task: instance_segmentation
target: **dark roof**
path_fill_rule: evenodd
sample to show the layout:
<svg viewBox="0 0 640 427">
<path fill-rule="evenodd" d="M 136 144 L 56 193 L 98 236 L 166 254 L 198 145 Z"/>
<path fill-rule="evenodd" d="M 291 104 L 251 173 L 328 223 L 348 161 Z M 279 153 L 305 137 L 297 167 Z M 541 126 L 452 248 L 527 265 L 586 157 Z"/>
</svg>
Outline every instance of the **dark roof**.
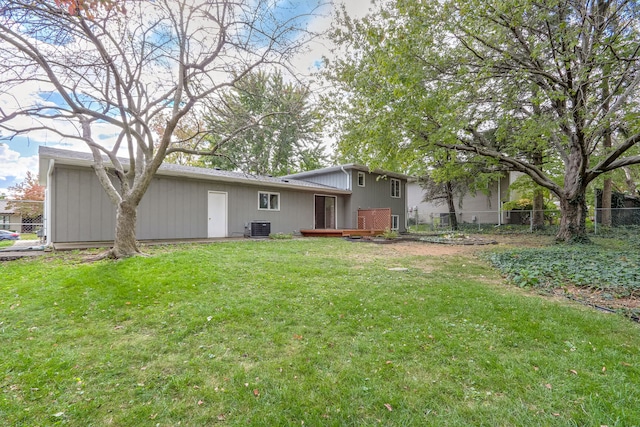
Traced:
<svg viewBox="0 0 640 427">
<path fill-rule="evenodd" d="M 287 177 L 273 177 L 247 174 L 239 172 L 228 171 L 210 168 L 201 168 L 167 163 L 163 163 L 159 169 L 156 175 L 186 177 L 216 181 L 231 182 L 236 182 L 245 184 L 297 189 L 345 194 L 349 194 L 350 192 L 332 187 Z M 82 166 L 90 166 L 93 162 L 93 157 L 91 153 L 87 153 L 41 146 L 39 146 L 39 155 L 41 160 L 52 159 L 57 163 Z M 40 173 L 41 181 L 46 183 L 48 162 L 40 161 Z M 121 162 L 126 165 L 129 163 L 128 159 L 120 158 Z"/>
<path fill-rule="evenodd" d="M 377 169 L 373 169 L 373 170 L 366 166 L 352 163 L 348 164 L 338 165 L 315 170 L 292 174 L 285 176 L 287 178 L 297 179 L 313 177 L 344 170 L 354 170 L 363 171 L 369 173 L 373 173 L 394 178 L 407 180 L 410 176 L 399 173 Z"/>
</svg>

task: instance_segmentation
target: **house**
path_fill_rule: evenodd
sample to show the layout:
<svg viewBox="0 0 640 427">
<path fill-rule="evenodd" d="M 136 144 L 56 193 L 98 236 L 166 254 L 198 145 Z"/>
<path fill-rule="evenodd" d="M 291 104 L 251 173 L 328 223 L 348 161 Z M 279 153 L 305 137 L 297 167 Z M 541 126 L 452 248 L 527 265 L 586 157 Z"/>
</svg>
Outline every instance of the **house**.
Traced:
<svg viewBox="0 0 640 427">
<path fill-rule="evenodd" d="M 459 223 L 488 224 L 500 225 L 509 223 L 509 212 L 502 212 L 502 204 L 510 200 L 509 187 L 522 173 L 511 172 L 504 175 L 498 180 L 492 181 L 485 192 L 478 191 L 475 195 L 467 194 L 460 200 L 456 200 L 456 214 Z M 412 180 L 407 184 L 408 222 L 414 224 L 448 225 L 448 207 L 446 203 L 437 203 L 424 201 L 424 191 L 416 180 Z"/>
<path fill-rule="evenodd" d="M 22 232 L 21 228 L 22 226 L 22 215 L 18 212 L 16 212 L 15 203 L 12 204 L 10 200 L 0 200 L 0 230 L 9 230 L 13 231 Z"/>
<path fill-rule="evenodd" d="M 406 185 L 409 177 L 402 174 L 379 170 L 370 171 L 366 166 L 354 164 L 348 164 L 289 175 L 285 178 L 301 180 L 344 190 L 350 193 L 341 198 L 343 205 L 336 216 L 338 227 L 331 227 L 331 222 L 322 222 L 322 211 L 330 208 L 332 201 L 316 198 L 315 202 L 316 220 L 313 228 L 318 229 L 327 228 L 366 229 L 370 228 L 383 229 L 388 228 L 393 231 L 406 232 L 405 223 L 407 205 L 406 200 Z M 385 219 L 390 214 L 390 223 Z"/>
<path fill-rule="evenodd" d="M 187 239 L 244 236 L 263 236 L 272 233 L 297 233 L 302 229 L 335 229 L 358 228 L 358 207 L 387 208 L 391 214 L 387 227 L 397 226 L 399 231 L 403 231 L 406 206 L 405 189 L 407 177 L 400 174 L 385 173 L 381 171 L 370 172 L 362 166 L 346 165 L 282 177 L 258 176 L 207 168 L 200 168 L 171 164 L 162 164 L 138 207 L 137 237 L 142 240 Z M 45 201 L 45 224 L 47 243 L 112 241 L 114 237 L 115 209 L 100 184 L 92 168 L 91 154 L 40 146 L 40 183 L 46 186 Z"/>
</svg>

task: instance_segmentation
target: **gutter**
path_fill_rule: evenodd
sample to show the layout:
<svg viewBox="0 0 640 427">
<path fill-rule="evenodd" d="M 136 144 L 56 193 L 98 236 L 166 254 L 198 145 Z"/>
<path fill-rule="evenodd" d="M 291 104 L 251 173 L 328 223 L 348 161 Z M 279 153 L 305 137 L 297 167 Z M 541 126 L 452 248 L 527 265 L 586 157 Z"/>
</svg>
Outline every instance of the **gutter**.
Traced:
<svg viewBox="0 0 640 427">
<path fill-rule="evenodd" d="M 344 168 L 344 166 L 340 166 L 340 170 L 347 176 L 347 190 L 352 191 L 351 182 L 351 176 Z"/>
<path fill-rule="evenodd" d="M 45 211 L 44 228 L 43 232 L 46 237 L 45 245 L 51 245 L 51 213 L 52 209 L 51 204 L 52 196 L 51 198 L 52 177 L 55 161 L 54 159 L 50 159 L 47 174 L 47 184 L 45 192 Z"/>
</svg>

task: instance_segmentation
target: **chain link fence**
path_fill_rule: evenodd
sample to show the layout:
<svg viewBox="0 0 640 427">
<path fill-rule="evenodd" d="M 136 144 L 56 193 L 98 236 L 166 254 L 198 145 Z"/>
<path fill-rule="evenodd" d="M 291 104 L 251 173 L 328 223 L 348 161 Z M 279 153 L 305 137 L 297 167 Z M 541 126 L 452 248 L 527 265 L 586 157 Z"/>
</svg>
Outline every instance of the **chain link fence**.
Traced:
<svg viewBox="0 0 640 427">
<path fill-rule="evenodd" d="M 460 231 L 479 233 L 520 233 L 527 232 L 553 235 L 557 233 L 561 217 L 559 209 L 541 211 L 525 210 L 495 211 L 471 211 L 461 210 L 454 213 Z M 640 235 L 640 208 L 628 208 L 596 209 L 592 207 L 586 222 L 587 232 L 596 235 Z M 435 211 L 421 211 L 417 209 L 409 209 L 407 213 L 407 227 L 410 231 L 443 232 L 452 230 L 452 216 L 446 209 Z"/>
<path fill-rule="evenodd" d="M 44 210 L 44 201 L 12 200 L 4 199 L 0 201 L 0 230 L 6 230 L 16 232 L 24 235 L 23 238 L 43 239 L 46 235 L 45 229 Z"/>
</svg>

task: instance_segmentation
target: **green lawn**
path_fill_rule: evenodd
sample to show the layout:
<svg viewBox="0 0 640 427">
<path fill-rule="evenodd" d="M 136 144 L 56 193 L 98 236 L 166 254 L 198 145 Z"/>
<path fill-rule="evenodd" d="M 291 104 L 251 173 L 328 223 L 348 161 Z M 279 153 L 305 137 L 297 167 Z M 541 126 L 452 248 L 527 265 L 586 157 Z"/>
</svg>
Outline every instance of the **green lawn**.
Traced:
<svg viewBox="0 0 640 427">
<path fill-rule="evenodd" d="M 0 418 L 4 425 L 131 426 L 248 426 L 379 426 L 511 426 L 515 425 L 586 426 L 631 426 L 640 424 L 640 326 L 622 316 L 603 313 L 559 299 L 552 300 L 506 284 L 487 262 L 471 255 L 430 257 L 403 254 L 396 245 L 352 243 L 337 239 L 226 242 L 207 245 L 147 248 L 153 257 L 81 264 L 81 254 L 54 254 L 28 260 L 0 263 L 0 385 Z M 390 267 L 407 267 L 408 271 L 389 271 Z"/>
</svg>

